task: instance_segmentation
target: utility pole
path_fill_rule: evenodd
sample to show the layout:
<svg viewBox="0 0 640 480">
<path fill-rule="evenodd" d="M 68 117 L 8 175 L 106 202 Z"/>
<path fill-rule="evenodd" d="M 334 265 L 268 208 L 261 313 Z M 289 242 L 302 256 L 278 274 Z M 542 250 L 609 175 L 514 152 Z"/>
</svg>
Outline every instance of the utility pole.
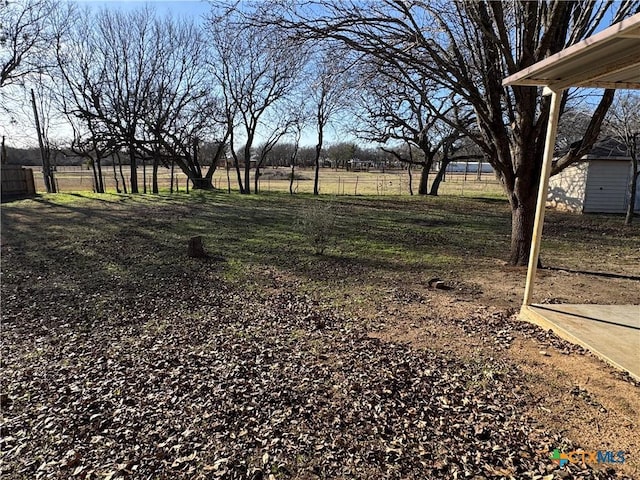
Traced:
<svg viewBox="0 0 640 480">
<path fill-rule="evenodd" d="M 7 162 L 7 155 L 5 143 L 5 136 L 2 136 L 2 143 L 0 149 L 0 164 L 6 164 Z"/>
<path fill-rule="evenodd" d="M 38 113 L 33 89 L 31 89 L 31 98 L 34 115 L 35 123 L 37 131 L 40 151 L 41 153 L 43 178 L 47 193 L 56 193 L 55 183 L 53 180 L 53 176 L 49 159 L 49 155 L 44 146 L 43 136 Z"/>
</svg>

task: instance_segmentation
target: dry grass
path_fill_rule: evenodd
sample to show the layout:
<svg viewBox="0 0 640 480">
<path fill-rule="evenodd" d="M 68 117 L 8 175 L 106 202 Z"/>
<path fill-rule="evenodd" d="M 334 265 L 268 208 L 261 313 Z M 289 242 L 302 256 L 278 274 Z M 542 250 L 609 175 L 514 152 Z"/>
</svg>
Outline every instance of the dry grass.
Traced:
<svg viewBox="0 0 640 480">
<path fill-rule="evenodd" d="M 409 178 L 407 171 L 395 171 L 349 172 L 344 170 L 322 169 L 320 173 L 320 194 L 343 195 L 410 195 Z M 479 180 L 475 173 L 466 174 L 457 173 L 448 175 L 446 181 L 441 184 L 440 193 L 446 195 L 503 197 L 502 187 L 492 174 L 483 173 Z M 92 191 L 93 187 L 92 171 L 79 167 L 59 167 L 56 177 L 60 192 Z M 288 192 L 290 169 L 286 168 L 267 168 L 262 171 L 260 190 L 267 192 Z M 294 188 L 295 193 L 313 193 L 313 170 L 298 168 Z M 225 191 L 230 187 L 233 192 L 238 190 L 235 171 L 231 170 L 227 180 L 227 172 L 223 169 L 218 169 L 214 176 L 214 187 Z M 107 191 L 115 193 L 116 189 L 112 167 L 103 167 L 103 176 Z M 162 168 L 159 173 L 159 184 L 161 189 L 169 189 L 171 176 L 170 169 Z M 185 191 L 187 177 L 177 168 L 174 173 L 179 191 Z M 34 169 L 36 189 L 39 193 L 44 193 L 44 183 L 38 167 L 29 167 Z M 413 175 L 413 192 L 417 193 L 420 172 L 415 171 Z M 138 177 L 141 191 L 143 184 L 143 174 L 141 168 Z M 151 183 L 151 168 L 147 172 L 147 183 L 149 190 Z M 123 168 L 125 179 L 129 179 L 129 168 Z M 253 176 L 251 186 L 253 190 Z"/>
</svg>

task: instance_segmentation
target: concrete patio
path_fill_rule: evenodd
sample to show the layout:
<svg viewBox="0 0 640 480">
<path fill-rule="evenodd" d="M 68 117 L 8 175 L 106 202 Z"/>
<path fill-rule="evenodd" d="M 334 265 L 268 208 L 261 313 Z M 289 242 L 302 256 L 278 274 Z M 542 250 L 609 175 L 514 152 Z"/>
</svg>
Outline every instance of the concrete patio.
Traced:
<svg viewBox="0 0 640 480">
<path fill-rule="evenodd" d="M 544 305 L 534 304 L 522 308 L 521 317 L 546 329 L 550 329 L 562 338 L 582 346 L 617 368 L 628 372 L 631 376 L 640 382 L 640 305 L 609 305 L 575 304 Z"/>
</svg>

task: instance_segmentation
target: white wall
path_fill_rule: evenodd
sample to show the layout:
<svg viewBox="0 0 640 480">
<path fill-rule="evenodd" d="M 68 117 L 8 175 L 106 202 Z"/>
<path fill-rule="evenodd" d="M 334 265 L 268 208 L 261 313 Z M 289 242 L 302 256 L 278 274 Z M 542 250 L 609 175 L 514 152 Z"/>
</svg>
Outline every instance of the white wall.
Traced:
<svg viewBox="0 0 640 480">
<path fill-rule="evenodd" d="M 574 212 L 582 212 L 584 203 L 586 180 L 588 167 L 587 163 L 580 163 L 568 167 L 558 174 L 551 177 L 549 183 L 549 188 L 547 202 L 547 206 L 563 210 Z"/>
<path fill-rule="evenodd" d="M 625 213 L 627 190 L 629 180 L 630 170 L 630 161 L 593 160 L 589 162 L 583 212 L 588 213 Z"/>
</svg>

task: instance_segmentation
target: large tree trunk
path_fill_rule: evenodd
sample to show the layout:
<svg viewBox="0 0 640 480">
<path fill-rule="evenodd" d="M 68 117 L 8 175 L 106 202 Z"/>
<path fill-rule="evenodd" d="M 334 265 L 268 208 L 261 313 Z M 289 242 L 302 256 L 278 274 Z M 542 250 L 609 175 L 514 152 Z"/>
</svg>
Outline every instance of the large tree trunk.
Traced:
<svg viewBox="0 0 640 480">
<path fill-rule="evenodd" d="M 530 171 L 528 175 L 523 174 L 516 179 L 512 192 L 508 192 L 511 209 L 511 242 L 509 264 L 516 266 L 524 266 L 528 265 L 535 219 L 538 188 L 540 173 L 539 168 L 534 171 Z"/>
<path fill-rule="evenodd" d="M 531 200 L 520 204 L 515 208 L 513 208 L 511 213 L 512 219 L 511 245 L 509 265 L 525 266 L 528 264 L 532 238 L 535 216 L 536 199 L 534 195 Z"/>
<path fill-rule="evenodd" d="M 440 169 L 437 174 L 432 183 L 429 195 L 437 196 L 438 194 L 439 187 L 444 177 L 447 168 L 451 160 L 446 158 L 441 161 Z"/>
<path fill-rule="evenodd" d="M 193 189 L 206 190 L 213 190 L 213 186 L 212 179 L 207 176 L 203 177 L 190 177 L 191 181 L 193 185 Z"/>
<path fill-rule="evenodd" d="M 637 184 L 640 173 L 638 170 L 638 161 L 634 160 L 632 163 L 633 169 L 632 171 L 629 189 L 630 190 L 627 209 L 625 220 L 625 225 L 631 225 L 633 219 L 635 207 L 636 194 L 637 190 Z"/>
<path fill-rule="evenodd" d="M 429 163 L 423 163 L 422 167 L 418 192 L 419 195 L 427 195 L 428 191 L 428 179 L 430 167 Z"/>
<path fill-rule="evenodd" d="M 131 143 L 129 147 L 130 171 L 130 190 L 132 194 L 138 194 L 139 192 L 138 186 L 137 171 L 137 165 L 135 153 L 135 146 Z"/>
</svg>

